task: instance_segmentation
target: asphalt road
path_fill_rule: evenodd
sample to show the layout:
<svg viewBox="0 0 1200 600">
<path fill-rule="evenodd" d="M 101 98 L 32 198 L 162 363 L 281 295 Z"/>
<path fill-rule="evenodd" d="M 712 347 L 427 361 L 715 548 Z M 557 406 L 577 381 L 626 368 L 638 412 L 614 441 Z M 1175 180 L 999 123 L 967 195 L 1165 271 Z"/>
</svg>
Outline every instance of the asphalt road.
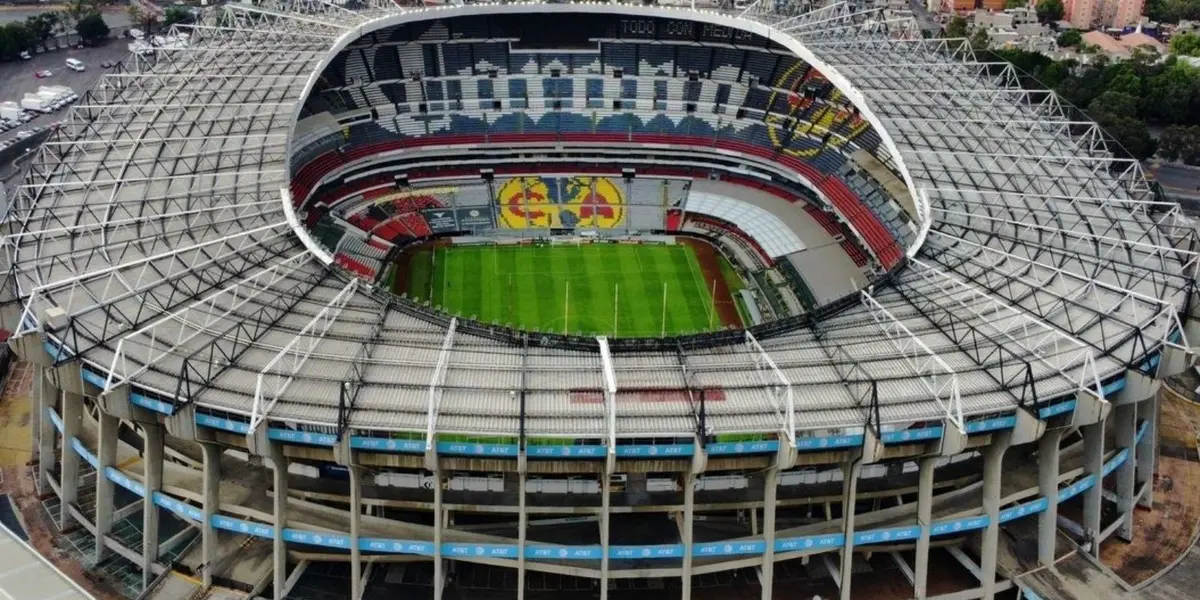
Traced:
<svg viewBox="0 0 1200 600">
<path fill-rule="evenodd" d="M 40 86 L 60 85 L 70 87 L 82 98 L 84 92 L 94 88 L 104 70 L 100 66 L 101 62 L 123 60 L 128 54 L 127 43 L 123 40 L 113 40 L 104 46 L 92 48 L 53 51 L 35 55 L 31 60 L 0 63 L 0 101 L 14 101 L 19 103 L 26 93 L 35 93 Z M 50 124 L 63 119 L 68 107 L 57 112 L 35 118 L 23 127 L 0 134 L 0 141 L 12 138 L 21 130 Z M 66 68 L 65 61 L 69 56 L 84 61 L 87 68 L 84 72 L 77 72 Z M 50 70 L 53 76 L 43 79 L 34 78 L 34 73 L 40 70 Z"/>
</svg>

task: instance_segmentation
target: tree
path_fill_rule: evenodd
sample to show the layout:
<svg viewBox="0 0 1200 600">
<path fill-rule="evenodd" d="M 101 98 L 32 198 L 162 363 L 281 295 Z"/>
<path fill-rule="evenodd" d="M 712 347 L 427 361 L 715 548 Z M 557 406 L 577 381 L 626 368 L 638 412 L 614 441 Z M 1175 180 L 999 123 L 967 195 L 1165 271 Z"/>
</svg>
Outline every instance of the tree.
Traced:
<svg viewBox="0 0 1200 600">
<path fill-rule="evenodd" d="M 1196 125 L 1185 126 L 1179 125 L 1173 125 L 1163 130 L 1163 135 L 1158 138 L 1158 155 L 1169 161 L 1182 161 L 1187 164 L 1200 164 L 1200 126 Z"/>
<path fill-rule="evenodd" d="M 1028 6 L 1028 0 L 1005 0 L 1005 9 L 1011 9 L 1020 8 Z"/>
<path fill-rule="evenodd" d="M 29 50 L 36 44 L 36 38 L 24 22 L 10 22 L 0 27 L 0 60 L 15 60 L 21 52 Z"/>
<path fill-rule="evenodd" d="M 1173 125 L 1164 130 L 1158 141 L 1158 154 L 1168 160 L 1180 160 L 1186 164 L 1193 165 L 1200 165 L 1200 126 L 1183 126 Z"/>
<path fill-rule="evenodd" d="M 98 0 L 69 0 L 63 12 L 64 15 L 68 21 L 77 25 L 83 19 L 90 15 L 99 14 L 99 4 Z"/>
<path fill-rule="evenodd" d="M 110 32 L 110 28 L 99 13 L 92 13 L 80 19 L 76 25 L 76 30 L 83 42 L 89 45 L 94 45 L 108 38 Z"/>
<path fill-rule="evenodd" d="M 1087 111 L 1092 118 L 1123 147 L 1133 158 L 1144 159 L 1154 152 L 1154 143 L 1150 136 L 1145 122 L 1138 119 L 1138 97 L 1121 92 L 1106 91 L 1095 98 L 1088 106 Z"/>
<path fill-rule="evenodd" d="M 126 8 L 126 12 L 129 16 L 130 22 L 138 25 L 148 34 L 152 32 L 152 27 L 156 20 L 156 16 L 151 12 L 143 9 L 141 4 L 132 1 Z"/>
<path fill-rule="evenodd" d="M 1195 106 L 1200 105 L 1200 70 L 1183 62 L 1175 61 L 1146 82 L 1146 110 L 1144 116 L 1151 120 L 1166 124 L 1200 124 L 1200 111 L 1195 111 Z"/>
<path fill-rule="evenodd" d="M 1039 0 L 1036 6 L 1036 11 L 1039 21 L 1044 22 L 1060 21 L 1063 18 L 1065 11 L 1062 0 Z"/>
<path fill-rule="evenodd" d="M 1200 56 L 1200 35 L 1188 32 L 1176 35 L 1171 38 L 1169 46 L 1171 53 L 1179 55 L 1190 56 Z"/>
<path fill-rule="evenodd" d="M 182 23 L 190 23 L 193 19 L 192 14 L 186 7 L 172 5 L 165 10 L 163 23 L 165 27 L 169 27 L 175 24 Z"/>
<path fill-rule="evenodd" d="M 945 37 L 950 38 L 967 38 L 967 22 L 964 17 L 957 15 L 950 19 L 950 20 L 945 27 Z"/>
<path fill-rule="evenodd" d="M 982 28 L 978 28 L 969 38 L 969 42 L 973 50 L 979 51 L 988 49 L 990 42 L 990 37 L 986 30 Z"/>
<path fill-rule="evenodd" d="M 44 12 L 26 18 L 26 26 L 34 37 L 36 41 L 44 46 L 46 42 L 54 36 L 58 30 L 61 20 L 59 13 L 53 12 Z"/>
<path fill-rule="evenodd" d="M 1082 41 L 1082 34 L 1076 30 L 1067 30 L 1060 34 L 1057 39 L 1057 45 L 1060 47 L 1074 47 L 1079 45 Z"/>
</svg>

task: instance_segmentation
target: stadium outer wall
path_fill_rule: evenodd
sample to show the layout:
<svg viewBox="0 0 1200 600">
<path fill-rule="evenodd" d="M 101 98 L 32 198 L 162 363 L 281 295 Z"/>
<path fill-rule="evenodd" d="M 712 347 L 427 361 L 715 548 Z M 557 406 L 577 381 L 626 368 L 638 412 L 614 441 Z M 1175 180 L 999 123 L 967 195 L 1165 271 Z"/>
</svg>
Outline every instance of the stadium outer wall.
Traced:
<svg viewBox="0 0 1200 600">
<path fill-rule="evenodd" d="M 963 598 L 990 598 L 1014 585 L 996 567 L 1001 525 L 1037 522 L 1038 562 L 1047 567 L 1062 553 L 1059 504 L 1081 496 L 1079 540 L 1095 554 L 1107 538 L 1132 539 L 1134 506 L 1152 507 L 1159 381 L 1181 357 L 1169 348 L 1148 375 L 1131 374 L 1109 395 L 1112 411 L 1082 395 L 1075 401 L 1041 408 L 1041 421 L 1022 411 L 1010 422 L 985 423 L 986 431 L 936 438 L 908 430 L 913 439 L 867 439 L 861 445 L 824 451 L 787 449 L 746 457 L 727 458 L 701 451 L 689 458 L 551 459 L 456 456 L 453 449 L 426 456 L 352 449 L 347 441 L 322 448 L 323 440 L 248 438 L 217 421 L 200 419 L 189 407 L 167 417 L 118 395 L 102 396 L 79 365 L 52 366 L 51 355 L 24 346 L 23 354 L 37 363 L 37 489 L 60 498 L 63 531 L 77 524 L 97 535 L 96 561 L 112 554 L 138 558 L 147 584 L 164 569 L 165 540 L 158 540 L 161 518 L 180 519 L 202 531 L 200 557 L 184 557 L 207 585 L 227 579 L 222 562 L 247 538 L 271 542 L 274 598 L 286 598 L 290 560 L 351 561 L 351 597 L 360 597 L 362 564 L 404 557 L 435 561 L 434 596 L 440 599 L 450 561 L 463 561 L 516 569 L 522 599 L 526 572 L 537 571 L 597 579 L 604 598 L 612 578 L 680 578 L 681 598 L 691 598 L 691 576 L 741 568 L 761 569 L 762 599 L 772 598 L 773 567 L 778 561 L 831 555 L 841 598 L 853 598 L 852 566 L 856 553 L 912 551 L 913 597 L 926 598 L 932 546 L 960 546 L 976 556 L 980 585 L 960 592 Z M 636 547 L 610 543 L 611 521 L 633 512 L 677 517 L 680 542 Z M 598 544 L 546 544 L 527 538 L 531 516 L 592 515 L 598 520 Z M 113 505 L 116 486 L 142 496 L 143 547 L 127 547 L 109 535 L 115 512 L 129 512 Z M 753 534 L 715 543 L 695 541 L 697 516 L 752 512 Z M 515 540 L 475 535 L 451 525 L 454 514 L 515 519 Z M 857 506 L 853 514 L 802 527 L 777 526 L 778 512 L 824 504 L 835 515 L 845 506 Z M 597 482 L 598 492 L 571 495 L 528 492 L 529 482 L 568 475 Z M 425 473 L 430 489 L 391 490 L 364 480 L 369 473 Z M 502 473 L 503 489 L 486 492 L 452 491 L 450 482 L 464 473 Z M 433 526 L 364 516 L 363 507 L 394 506 L 432 513 Z M 315 479 L 288 473 L 290 464 L 345 466 L 348 480 Z M 780 484 L 797 467 L 842 474 L 839 482 Z M 738 490 L 705 490 L 711 475 L 745 473 L 748 487 Z M 81 505 L 81 470 L 88 465 L 107 476 L 95 479 L 94 506 Z M 676 491 L 647 493 L 649 478 L 673 478 Z M 275 470 L 230 457 L 236 449 L 266 458 Z M 885 507 L 880 496 L 916 497 L 915 503 Z M 957 466 L 944 458 L 973 452 L 980 456 Z M 615 492 L 609 484 L 615 475 L 625 475 L 627 488 Z M 863 469 L 883 464 L 882 477 L 863 478 Z M 339 508 L 316 509 L 311 500 Z"/>
</svg>

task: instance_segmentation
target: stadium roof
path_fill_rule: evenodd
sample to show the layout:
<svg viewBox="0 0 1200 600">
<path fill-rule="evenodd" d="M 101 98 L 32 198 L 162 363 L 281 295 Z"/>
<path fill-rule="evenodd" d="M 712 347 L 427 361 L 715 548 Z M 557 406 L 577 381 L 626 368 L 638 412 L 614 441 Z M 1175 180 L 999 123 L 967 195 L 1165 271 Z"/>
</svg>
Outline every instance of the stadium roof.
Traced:
<svg viewBox="0 0 1200 600">
<path fill-rule="evenodd" d="M 11 207 L 6 245 L 8 307 L 23 306 L 17 337 L 46 330 L 58 361 L 82 360 L 109 393 L 126 384 L 210 409 L 251 416 L 251 429 L 266 419 L 324 427 L 511 435 L 523 420 L 514 394 L 524 391 L 524 431 L 531 435 L 603 438 L 693 434 L 700 418 L 693 404 L 621 402 L 622 390 L 723 388 L 727 400 L 707 407 L 707 428 L 716 433 L 777 432 L 788 438 L 811 429 L 863 427 L 874 393 L 885 425 L 947 419 L 959 426 L 969 417 L 1010 411 L 1023 401 L 1086 393 L 1102 397 L 1102 380 L 1140 363 L 1179 330 L 1177 315 L 1191 288 L 1198 257 L 1182 243 L 1193 230 L 1176 205 L 1156 200 L 1135 160 L 1113 157 L 1110 139 L 1049 92 L 1023 89 L 1012 66 L 977 57 L 962 40 L 921 40 L 909 21 L 882 22 L 874 12 L 852 14 L 841 4 L 794 17 L 761 12 L 756 5 L 739 14 L 614 4 L 505 4 L 416 9 L 374 5 L 357 12 L 322 2 L 282 0 L 229 5 L 192 29 L 188 47 L 130 57 L 72 110 L 63 127 L 39 152 Z M 457 320 L 436 321 L 416 314 L 328 266 L 330 259 L 297 223 L 288 193 L 288 138 L 305 93 L 331 54 L 368 30 L 412 19 L 527 11 L 603 11 L 701 20 L 765 32 L 814 63 L 872 122 L 886 143 L 882 157 L 910 186 L 924 223 L 910 263 L 890 281 L 863 291 L 861 301 L 811 328 L 729 346 L 643 353 L 591 352 L 506 344 L 460 331 Z M 574 402 L 581 390 L 602 394 L 604 403 Z"/>
</svg>

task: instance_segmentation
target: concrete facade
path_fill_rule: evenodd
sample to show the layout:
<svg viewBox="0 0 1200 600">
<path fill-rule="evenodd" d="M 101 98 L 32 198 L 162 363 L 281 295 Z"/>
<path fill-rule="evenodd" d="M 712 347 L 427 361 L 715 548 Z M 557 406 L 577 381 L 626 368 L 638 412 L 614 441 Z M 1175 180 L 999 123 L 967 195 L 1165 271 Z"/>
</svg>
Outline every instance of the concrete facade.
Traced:
<svg viewBox="0 0 1200 600">
<path fill-rule="evenodd" d="M 766 545 L 758 556 L 699 561 L 692 551 L 697 517 L 721 508 L 696 484 L 719 470 L 694 468 L 701 463 L 684 462 L 676 478 L 679 504 L 661 509 L 678 523 L 683 552 L 673 567 L 630 570 L 609 560 L 614 504 L 607 468 L 593 472 L 602 484 L 597 499 L 598 537 L 605 559 L 577 565 L 532 560 L 524 549 L 518 559 L 486 562 L 514 569 L 522 582 L 530 569 L 598 578 L 601 597 L 609 596 L 610 581 L 617 577 L 678 577 L 685 597 L 690 599 L 692 575 L 754 565 L 761 574 L 763 599 L 772 597 L 776 561 L 830 554 L 841 599 L 855 598 L 853 571 L 854 556 L 873 551 L 858 535 L 885 525 L 917 524 L 921 533 L 900 545 L 914 550 L 913 596 L 926 598 L 929 578 L 937 576 L 938 569 L 930 564 L 931 542 L 945 539 L 945 532 L 936 532 L 942 503 L 954 490 L 938 489 L 939 471 L 947 467 L 937 448 L 956 454 L 961 450 L 945 444 L 894 447 L 877 445 L 859 450 L 812 455 L 785 453 L 762 473 L 755 496 L 752 535 L 746 541 L 760 540 Z M 1077 414 L 1049 422 L 1021 417 L 1014 428 L 967 439 L 965 451 L 981 455 L 976 513 L 986 519 L 977 559 L 978 597 L 990 598 L 1007 588 L 1006 574 L 998 570 L 997 552 L 1003 520 L 1001 498 L 1010 493 L 1005 456 L 1035 443 L 1037 460 L 1031 464 L 1037 494 L 1050 504 L 1038 517 L 1039 555 L 1044 564 L 1053 558 L 1059 532 L 1055 499 L 1065 482 L 1058 467 L 1069 453 L 1086 474 L 1099 477 L 1119 449 L 1129 451 L 1129 459 L 1107 475 L 1117 479 L 1118 507 L 1127 516 L 1148 492 L 1153 466 L 1151 446 L 1156 399 L 1132 397 L 1152 387 L 1138 388 L 1095 411 L 1077 409 Z M 144 442 L 144 467 L 130 477 L 143 480 L 149 499 L 155 490 L 177 490 L 180 467 L 168 459 L 165 450 L 177 442 L 197 442 L 201 453 L 195 485 L 201 513 L 200 573 L 203 585 L 210 586 L 222 557 L 214 516 L 239 514 L 236 508 L 222 503 L 222 464 L 228 451 L 242 451 L 237 438 L 195 429 L 195 439 L 174 439 L 160 422 L 123 421 L 137 428 Z M 796 532 L 776 528 L 781 477 L 800 463 L 841 473 L 841 492 L 831 497 L 843 516 L 827 521 L 845 536 L 838 547 L 802 552 L 779 552 L 775 541 Z M 285 528 L 313 523 L 311 509 L 299 509 L 290 494 L 289 464 L 301 456 L 313 456 L 302 447 L 272 441 L 263 447 L 264 468 L 269 471 L 270 569 L 274 597 L 279 600 L 300 575 L 288 555 L 294 544 L 284 536 Z M 81 440 L 100 440 L 96 460 L 105 465 L 120 465 L 115 433 L 122 420 L 102 412 L 95 421 L 86 417 L 94 401 L 89 397 L 64 392 L 41 394 L 44 409 L 63 415 L 62 434 L 52 427 L 50 445 L 67 449 L 59 459 L 64 514 L 76 501 L 76 488 L 67 474 L 79 469 L 80 454 L 61 437 L 66 434 Z M 380 526 L 364 507 L 377 502 L 364 487 L 364 474 L 379 471 L 380 456 L 350 452 L 344 508 L 335 518 L 352 541 L 350 598 L 363 595 L 365 555 L 359 541 Z M 460 463 L 440 457 L 430 493 L 433 527 L 409 529 L 414 539 L 426 534 L 434 547 L 435 593 L 440 598 L 456 561 L 474 559 L 443 554 L 441 544 L 471 538 L 455 528 L 453 510 L 446 496 Z M 889 509 L 898 516 L 883 518 L 879 505 L 863 513 L 864 501 L 865 468 L 884 464 L 888 458 L 916 466 L 913 506 Z M 546 511 L 546 506 L 529 506 L 527 458 L 493 465 L 515 484 L 515 543 L 522 549 L 531 547 L 526 534 L 530 514 Z M 1103 497 L 1095 484 L 1082 494 L 1085 518 L 1083 544 L 1102 541 L 1098 518 Z M 111 481 L 97 487 L 95 530 L 99 538 L 111 524 Z M 162 568 L 151 568 L 161 559 L 158 535 L 148 535 L 138 550 L 147 580 Z M 157 531 L 159 509 L 147 499 L 143 516 L 146 532 Z M 1126 518 L 1116 535 L 1126 539 L 1132 534 L 1132 520 Z M 1079 413 L 1093 413 L 1099 420 L 1082 424 Z M 633 477 L 634 489 L 645 489 L 644 477 Z M 1116 439 L 1117 448 L 1104 448 L 1103 438 Z M 46 439 L 35 439 L 35 447 L 46 448 Z M 97 547 L 113 548 L 110 539 Z M 615 462 L 618 475 L 626 464 Z M 50 380 L 38 382 L 50 390 Z M 886 469 L 894 475 L 905 469 Z"/>
</svg>

